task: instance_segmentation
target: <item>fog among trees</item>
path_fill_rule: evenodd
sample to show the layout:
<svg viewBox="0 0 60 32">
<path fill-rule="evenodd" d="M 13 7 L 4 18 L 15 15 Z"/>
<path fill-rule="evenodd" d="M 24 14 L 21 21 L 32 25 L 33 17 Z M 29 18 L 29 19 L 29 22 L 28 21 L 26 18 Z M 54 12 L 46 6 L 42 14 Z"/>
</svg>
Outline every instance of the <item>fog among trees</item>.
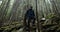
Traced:
<svg viewBox="0 0 60 32">
<path fill-rule="evenodd" d="M 14 31 L 17 32 L 17 31 L 20 32 L 20 29 L 17 29 L 17 30 L 15 29 L 16 27 L 20 27 L 21 26 L 24 27 L 24 16 L 26 12 L 27 11 L 29 6 L 32 6 L 36 17 L 36 21 L 35 22 L 36 22 L 36 27 L 37 29 L 36 30 L 39 30 L 40 29 L 40 32 L 46 31 L 45 32 L 49 32 L 50 30 L 53 31 L 57 32 L 60 31 L 60 0 L 0 0 L 0 31 L 7 32 L 10 31 L 11 32 L 12 31 L 12 32 Z M 41 21 L 42 18 L 45 18 L 45 21 Z M 22 32 L 23 29 L 21 28 L 22 29 L 21 32 Z M 39 27 L 37 27 L 38 25 Z M 12 30 L 12 28 L 14 29 Z M 50 29 L 53 29 L 53 30 Z M 42 23 L 44 23 L 42 24 Z M 9 27 L 11 27 L 9 28 Z M 58 27 L 56 28 L 56 27 Z M 38 29 L 38 28 L 40 28 Z M 37 23 L 38 23 L 38 24 Z M 3 28 L 2 28 L 3 27 Z M 11 29 L 10 28 L 11 28 Z M 46 29 L 45 28 L 46 28 Z M 45 29 L 45 30 L 44 29 Z M 15 30 L 16 30 L 16 31 Z M 39 32 L 39 31 L 38 32 Z"/>
</svg>

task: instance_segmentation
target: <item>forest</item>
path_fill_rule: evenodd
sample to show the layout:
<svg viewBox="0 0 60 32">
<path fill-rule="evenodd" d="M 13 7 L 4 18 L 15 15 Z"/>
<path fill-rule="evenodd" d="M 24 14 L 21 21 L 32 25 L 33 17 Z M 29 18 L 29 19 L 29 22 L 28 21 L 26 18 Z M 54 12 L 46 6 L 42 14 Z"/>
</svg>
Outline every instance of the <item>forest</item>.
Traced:
<svg viewBox="0 0 60 32">
<path fill-rule="evenodd" d="M 24 18 L 25 14 L 28 9 L 29 6 L 32 6 L 36 17 L 34 18 L 36 18 L 35 21 L 35 26 L 32 26 L 30 30 L 32 30 L 29 32 L 60 32 L 60 0 L 0 0 L 0 32 L 26 32 L 28 31 L 25 31 L 24 26 Z M 44 19 L 44 20 L 41 19 L 45 18 Z M 32 25 L 32 24 L 31 23 L 31 25 Z M 34 28 L 35 28 L 35 29 L 34 30 Z"/>
</svg>

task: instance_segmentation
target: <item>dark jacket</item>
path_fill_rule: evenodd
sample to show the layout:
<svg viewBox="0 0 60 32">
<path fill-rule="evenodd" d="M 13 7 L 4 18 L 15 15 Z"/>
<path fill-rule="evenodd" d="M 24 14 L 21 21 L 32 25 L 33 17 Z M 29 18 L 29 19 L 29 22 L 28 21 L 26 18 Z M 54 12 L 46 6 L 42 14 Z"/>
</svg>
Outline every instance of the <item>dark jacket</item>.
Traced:
<svg viewBox="0 0 60 32">
<path fill-rule="evenodd" d="M 35 16 L 34 11 L 31 9 L 27 10 L 27 11 L 25 15 L 26 18 L 34 18 Z"/>
</svg>

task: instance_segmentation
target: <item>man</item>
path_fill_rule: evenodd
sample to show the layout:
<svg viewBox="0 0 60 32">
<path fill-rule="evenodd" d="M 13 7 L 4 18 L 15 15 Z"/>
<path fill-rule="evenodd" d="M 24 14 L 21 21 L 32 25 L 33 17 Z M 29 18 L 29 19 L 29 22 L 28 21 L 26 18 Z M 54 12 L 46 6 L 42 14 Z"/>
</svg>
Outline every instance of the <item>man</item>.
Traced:
<svg viewBox="0 0 60 32">
<path fill-rule="evenodd" d="M 35 22 L 35 14 L 34 14 L 34 10 L 32 9 L 32 6 L 27 11 L 25 15 L 25 25 L 28 27 L 28 29 L 30 29 L 30 23 L 32 21 L 32 25 L 34 25 Z M 28 22 L 26 22 L 26 20 L 28 20 Z M 33 20 L 33 21 L 32 20 Z"/>
</svg>

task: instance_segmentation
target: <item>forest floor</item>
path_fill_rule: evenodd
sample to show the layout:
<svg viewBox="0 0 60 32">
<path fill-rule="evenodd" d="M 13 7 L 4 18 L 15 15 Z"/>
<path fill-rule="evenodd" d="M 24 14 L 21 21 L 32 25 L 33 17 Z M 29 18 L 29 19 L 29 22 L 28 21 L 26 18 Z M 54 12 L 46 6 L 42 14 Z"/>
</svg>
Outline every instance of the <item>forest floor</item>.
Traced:
<svg viewBox="0 0 60 32">
<path fill-rule="evenodd" d="M 40 29 L 41 32 L 59 32 L 60 30 L 60 24 L 55 22 L 55 21 L 52 22 L 51 20 L 47 19 L 47 21 L 42 22 L 41 21 L 39 25 L 41 26 Z M 4 26 L 0 27 L 0 31 L 3 32 L 23 32 L 24 26 L 23 27 L 23 22 L 12 22 L 11 24 Z M 37 32 L 37 25 L 35 25 L 36 27 L 36 32 Z M 36 24 L 37 24 L 37 23 L 36 22 Z"/>
</svg>

